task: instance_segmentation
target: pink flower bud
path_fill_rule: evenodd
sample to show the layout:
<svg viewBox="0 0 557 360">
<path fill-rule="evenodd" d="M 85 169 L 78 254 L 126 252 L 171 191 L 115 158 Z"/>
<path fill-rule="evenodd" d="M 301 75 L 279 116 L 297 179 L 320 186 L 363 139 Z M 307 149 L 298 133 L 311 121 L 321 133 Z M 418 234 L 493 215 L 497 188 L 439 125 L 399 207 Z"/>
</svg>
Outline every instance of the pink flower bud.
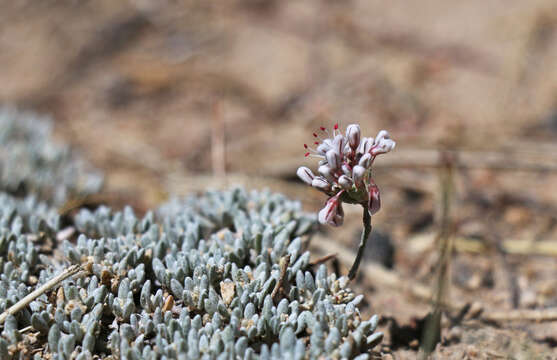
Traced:
<svg viewBox="0 0 557 360">
<path fill-rule="evenodd" d="M 346 133 L 350 147 L 355 150 L 358 146 L 360 143 L 360 133 L 361 135 L 360 126 L 357 124 L 352 124 L 347 127 Z"/>
<path fill-rule="evenodd" d="M 357 183 L 361 182 L 366 171 L 366 168 L 362 167 L 364 166 L 356 165 L 353 169 L 353 175 L 352 177 L 355 183 Z"/>
<path fill-rule="evenodd" d="M 369 186 L 368 191 L 368 210 L 371 216 L 372 215 L 379 211 L 381 205 L 379 189 L 375 183 L 371 183 Z"/>
<path fill-rule="evenodd" d="M 319 176 L 318 176 L 314 178 L 311 184 L 311 186 L 323 191 L 327 191 L 330 190 L 331 186 L 329 182 L 323 177 Z"/>
<path fill-rule="evenodd" d="M 312 172 L 309 168 L 302 166 L 303 167 L 299 167 L 296 174 L 297 174 L 300 179 L 309 185 L 312 185 L 312 182 L 314 178 L 314 176 Z"/>
<path fill-rule="evenodd" d="M 343 175 L 339 177 L 338 182 L 341 187 L 347 190 L 348 190 L 352 187 L 353 183 L 352 179 L 349 177 L 345 175 Z"/>
<path fill-rule="evenodd" d="M 326 204 L 324 208 L 319 212 L 318 217 L 319 222 L 323 224 L 327 224 L 333 226 L 339 226 L 343 224 L 344 213 L 342 208 L 342 204 L 339 198 L 342 192 L 342 191 L 336 195 L 328 199 Z"/>
<path fill-rule="evenodd" d="M 372 158 L 372 155 L 368 153 L 366 153 L 360 158 L 359 163 L 359 165 L 367 169 L 368 168 L 370 167 Z"/>
<path fill-rule="evenodd" d="M 340 166 L 341 157 L 339 153 L 336 152 L 336 150 L 332 149 L 328 151 L 327 152 L 325 156 L 328 163 L 328 164 L 332 170 L 337 170 Z"/>
<path fill-rule="evenodd" d="M 326 165 L 321 165 L 320 167 L 319 165 L 318 171 L 325 179 L 331 183 L 334 183 L 335 181 L 334 174 L 333 176 L 333 171 L 330 166 Z"/>
</svg>

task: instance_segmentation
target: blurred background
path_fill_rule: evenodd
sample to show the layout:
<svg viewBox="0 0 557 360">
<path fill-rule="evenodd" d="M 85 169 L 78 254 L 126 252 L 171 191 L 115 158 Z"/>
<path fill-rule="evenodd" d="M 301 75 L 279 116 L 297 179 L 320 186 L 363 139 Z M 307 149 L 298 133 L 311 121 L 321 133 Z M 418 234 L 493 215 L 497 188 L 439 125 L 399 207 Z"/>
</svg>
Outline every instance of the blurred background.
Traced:
<svg viewBox="0 0 557 360">
<path fill-rule="evenodd" d="M 22 1 L 0 2 L 0 102 L 54 116 L 58 140 L 70 143 L 107 175 L 104 193 L 85 204 L 106 203 L 117 208 L 130 203 L 140 213 L 159 204 L 173 194 L 182 195 L 240 184 L 250 188 L 271 188 L 303 202 L 305 210 L 316 213 L 327 199 L 294 176 L 298 165 L 316 168 L 316 163 L 305 158 L 303 144 L 313 141 L 311 134 L 320 126 L 360 124 L 364 136 L 375 136 L 380 129 L 387 129 L 398 144 L 394 152 L 376 159 L 375 180 L 382 190 L 383 208 L 372 220 L 375 229 L 354 288 L 366 296 L 366 312 L 381 314 L 386 339 L 381 351 L 385 358 L 414 359 L 430 328 L 425 315 L 441 308 L 441 344 L 434 353 L 438 358 L 525 358 L 552 353 L 557 343 L 557 116 L 557 4 L 553 0 L 428 1 L 322 0 L 290 1 L 265 0 L 223 1 Z M 344 275 L 353 260 L 361 229 L 361 208 L 346 205 L 346 224 L 340 228 L 325 228 L 309 244 L 317 262 L 324 261 Z"/>
</svg>

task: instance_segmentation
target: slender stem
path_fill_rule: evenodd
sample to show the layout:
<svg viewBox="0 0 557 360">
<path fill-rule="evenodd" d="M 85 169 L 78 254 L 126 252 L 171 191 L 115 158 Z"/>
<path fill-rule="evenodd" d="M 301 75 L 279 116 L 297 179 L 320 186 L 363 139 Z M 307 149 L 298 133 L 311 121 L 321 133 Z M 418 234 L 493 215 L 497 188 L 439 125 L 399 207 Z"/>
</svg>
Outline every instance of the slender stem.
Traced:
<svg viewBox="0 0 557 360">
<path fill-rule="evenodd" d="M 361 238 L 356 258 L 349 272 L 348 276 L 350 280 L 354 279 L 357 273 L 365 247 L 367 241 L 370 236 L 372 228 L 371 223 L 371 217 L 367 208 L 365 206 L 363 209 L 363 224 L 364 228 L 362 232 Z"/>
</svg>

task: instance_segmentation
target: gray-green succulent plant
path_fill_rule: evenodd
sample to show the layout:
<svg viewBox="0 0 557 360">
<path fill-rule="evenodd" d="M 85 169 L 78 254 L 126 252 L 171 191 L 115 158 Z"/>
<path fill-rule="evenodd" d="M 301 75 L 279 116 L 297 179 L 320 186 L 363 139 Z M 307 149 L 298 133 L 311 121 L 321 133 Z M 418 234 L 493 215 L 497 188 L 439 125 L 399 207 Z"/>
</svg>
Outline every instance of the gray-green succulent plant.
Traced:
<svg viewBox="0 0 557 360">
<path fill-rule="evenodd" d="M 7 317 L 0 333 L 0 359 L 46 358 L 55 359 L 319 359 L 366 359 L 383 334 L 376 331 L 378 316 L 363 320 L 358 307 L 364 297 L 349 290 L 347 278 L 329 274 L 325 265 L 315 268 L 310 265 L 310 253 L 304 248 L 306 239 L 315 231 L 317 218 L 302 211 L 300 203 L 268 191 L 247 191 L 239 188 L 226 191 L 209 191 L 199 196 L 174 199 L 139 218 L 129 206 L 121 212 L 102 206 L 94 210 L 83 209 L 72 218 L 62 220 L 54 207 L 72 193 L 83 191 L 73 156 L 52 155 L 58 160 L 39 168 L 0 177 L 0 216 L 0 313 L 72 264 L 82 264 L 87 271 L 63 281 L 58 289 L 42 294 L 21 311 Z M 22 153 L 31 158 L 45 156 L 44 149 L 57 147 L 50 143 L 42 122 L 33 115 L 0 109 L 0 129 L 9 128 L 11 134 L 28 133 L 19 138 Z M 0 168 L 4 172 L 15 164 L 4 153 L 0 158 Z M 73 226 L 77 235 L 64 239 L 60 236 L 65 226 Z M 15 140 L 4 134 L 0 134 L 1 147 Z M 14 191 L 14 184 L 25 184 L 23 192 Z M 56 173 L 61 169 L 74 169 L 64 174 Z M 15 118 L 24 120 L 21 130 Z M 39 181 L 33 174 L 46 174 Z"/>
</svg>

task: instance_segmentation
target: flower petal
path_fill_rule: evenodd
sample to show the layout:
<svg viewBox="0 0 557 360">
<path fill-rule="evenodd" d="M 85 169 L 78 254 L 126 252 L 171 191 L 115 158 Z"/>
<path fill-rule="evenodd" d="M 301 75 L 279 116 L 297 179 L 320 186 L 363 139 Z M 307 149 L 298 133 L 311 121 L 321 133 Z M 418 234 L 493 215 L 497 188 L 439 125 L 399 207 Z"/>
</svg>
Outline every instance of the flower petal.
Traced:
<svg viewBox="0 0 557 360">
<path fill-rule="evenodd" d="M 346 163 L 341 166 L 342 173 L 343 171 L 344 175 L 346 175 L 350 177 L 352 176 L 352 171 L 351 167 L 347 164 Z"/>
<path fill-rule="evenodd" d="M 368 169 L 371 164 L 372 156 L 370 153 L 365 153 L 360 159 L 358 164 L 363 167 Z"/>
<path fill-rule="evenodd" d="M 381 140 L 385 138 L 389 139 L 390 137 L 388 131 L 384 130 L 380 130 L 378 133 L 378 134 L 375 139 L 374 144 L 376 144 Z"/>
<path fill-rule="evenodd" d="M 338 153 L 333 149 L 330 150 L 326 152 L 326 159 L 331 169 L 334 170 L 338 169 L 340 166 L 341 159 L 341 155 Z"/>
<path fill-rule="evenodd" d="M 330 166 L 326 165 L 320 165 L 318 169 L 319 174 L 321 174 L 328 182 L 333 183 L 335 182 L 335 179 L 333 174 L 333 170 Z"/>
<path fill-rule="evenodd" d="M 333 140 L 333 144 L 332 148 L 339 154 L 342 154 L 344 149 L 345 143 L 346 145 L 346 140 L 344 136 L 340 134 L 338 135 L 336 135 Z"/>
<path fill-rule="evenodd" d="M 323 177 L 322 176 L 318 176 L 314 178 L 311 185 L 316 188 L 323 191 L 329 191 L 331 187 L 331 186 L 327 180 Z"/>
<path fill-rule="evenodd" d="M 324 142 L 318 145 L 316 150 L 318 154 L 323 155 L 325 155 L 327 151 L 331 149 L 331 147 L 328 143 Z"/>
<path fill-rule="evenodd" d="M 378 134 L 376 138 L 373 146 L 370 150 L 371 155 L 375 156 L 381 154 L 389 152 L 395 148 L 396 144 L 393 140 L 391 140 L 389 135 L 386 130 L 381 130 Z"/>
<path fill-rule="evenodd" d="M 353 167 L 353 175 L 352 177 L 355 183 L 359 183 L 363 178 L 364 174 L 365 174 L 366 170 L 363 166 L 357 165 Z"/>
<path fill-rule="evenodd" d="M 374 139 L 372 138 L 363 137 L 357 149 L 357 154 L 363 155 L 369 152 L 373 145 Z"/>
<path fill-rule="evenodd" d="M 348 190 L 352 187 L 353 183 L 352 179 L 349 177 L 345 175 L 341 175 L 338 180 L 339 185 L 343 188 L 347 190 Z"/>
<path fill-rule="evenodd" d="M 312 186 L 312 182 L 314 178 L 314 175 L 310 169 L 306 167 L 302 166 L 298 168 L 296 173 L 299 178 L 306 183 Z"/>
</svg>

